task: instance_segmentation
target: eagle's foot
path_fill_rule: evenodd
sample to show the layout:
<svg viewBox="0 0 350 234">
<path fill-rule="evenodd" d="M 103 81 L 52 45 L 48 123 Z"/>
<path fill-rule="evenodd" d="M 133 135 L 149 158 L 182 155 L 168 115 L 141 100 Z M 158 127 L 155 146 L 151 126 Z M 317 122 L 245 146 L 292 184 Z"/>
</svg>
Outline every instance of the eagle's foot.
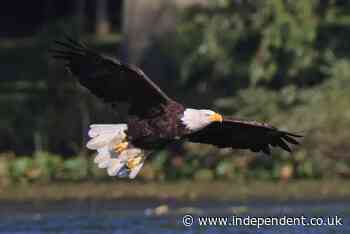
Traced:
<svg viewBox="0 0 350 234">
<path fill-rule="evenodd" d="M 141 157 L 143 156 L 138 156 L 134 158 L 128 160 L 127 165 L 127 167 L 131 170 L 137 166 L 141 163 L 143 158 Z"/>
<path fill-rule="evenodd" d="M 128 144 L 130 143 L 127 142 L 123 142 L 118 144 L 115 146 L 115 151 L 117 154 L 121 154 L 120 153 L 128 148 Z"/>
</svg>

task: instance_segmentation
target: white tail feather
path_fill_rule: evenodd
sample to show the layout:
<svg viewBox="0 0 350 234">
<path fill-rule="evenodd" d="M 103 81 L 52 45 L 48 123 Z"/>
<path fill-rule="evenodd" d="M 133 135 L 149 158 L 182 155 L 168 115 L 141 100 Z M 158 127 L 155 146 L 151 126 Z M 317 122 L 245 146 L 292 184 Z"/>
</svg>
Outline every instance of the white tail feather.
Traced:
<svg viewBox="0 0 350 234">
<path fill-rule="evenodd" d="M 97 150 L 98 153 L 93 161 L 97 164 L 99 168 L 106 168 L 108 175 L 113 176 L 135 178 L 141 169 L 143 165 L 145 158 L 143 150 L 136 148 L 130 148 L 123 151 L 118 155 L 115 151 L 115 146 L 125 140 L 126 136 L 127 124 L 94 124 L 90 126 L 88 134 L 92 139 L 88 141 L 86 146 L 90 149 Z M 135 164 L 132 168 L 128 168 L 128 162 L 136 158 L 137 157 L 141 157 L 141 160 Z"/>
<path fill-rule="evenodd" d="M 140 155 L 142 152 L 142 150 L 138 148 L 132 148 L 130 149 L 129 149 L 123 152 L 124 153 L 126 154 L 126 158 L 129 159 L 135 158 L 135 157 Z"/>
<path fill-rule="evenodd" d="M 129 176 L 130 179 L 134 179 L 137 175 L 141 169 L 144 163 L 144 159 L 142 162 L 130 171 Z"/>
<path fill-rule="evenodd" d="M 89 136 L 91 137 L 95 137 L 98 135 L 99 135 L 107 133 L 113 133 L 127 130 L 127 124 L 92 124 L 91 126 L 90 124 L 90 129 L 88 133 Z"/>
<path fill-rule="evenodd" d="M 126 136 L 125 131 L 126 129 L 127 131 L 127 125 L 125 124 L 106 125 L 102 124 L 92 124 L 94 125 L 90 125 L 90 129 L 88 135 L 93 138 L 91 140 L 87 142 L 87 148 L 94 150 L 96 150 L 105 146 L 108 145 L 108 147 L 113 147 L 117 144 L 124 140 Z"/>
<path fill-rule="evenodd" d="M 110 163 L 110 159 L 106 159 L 106 160 L 99 162 L 97 166 L 99 166 L 97 167 L 103 169 L 104 168 L 108 168 Z"/>
<path fill-rule="evenodd" d="M 98 166 L 100 168 L 106 168 L 108 165 L 109 161 L 111 157 L 111 153 L 106 146 L 102 148 L 97 149 L 98 153 L 95 158 L 94 161 Z"/>
<path fill-rule="evenodd" d="M 111 154 L 107 147 L 102 147 L 104 148 L 101 148 L 97 150 L 98 152 L 98 154 L 96 156 L 94 160 L 95 163 L 98 163 L 102 161 L 106 158 L 110 158 L 111 156 Z"/>
<path fill-rule="evenodd" d="M 110 154 L 100 154 L 100 153 L 95 157 L 94 162 L 97 164 L 102 163 L 102 162 L 110 159 L 110 157 L 111 159 Z"/>
<path fill-rule="evenodd" d="M 109 167 L 108 165 L 107 171 L 109 176 L 116 176 L 122 167 L 125 166 L 125 162 L 124 162 L 119 159 L 111 159 L 110 162 Z"/>
</svg>

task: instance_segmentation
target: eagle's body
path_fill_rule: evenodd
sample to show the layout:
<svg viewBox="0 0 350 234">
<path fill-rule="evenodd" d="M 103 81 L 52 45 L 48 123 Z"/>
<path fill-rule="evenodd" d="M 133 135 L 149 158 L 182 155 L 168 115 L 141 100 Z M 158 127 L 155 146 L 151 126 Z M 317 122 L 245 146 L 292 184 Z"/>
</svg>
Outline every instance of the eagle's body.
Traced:
<svg viewBox="0 0 350 234">
<path fill-rule="evenodd" d="M 190 132 L 181 121 L 185 108 L 180 104 L 171 100 L 170 102 L 166 104 L 161 107 L 162 111 L 162 115 L 156 115 L 145 119 L 136 117 L 129 119 L 128 124 L 128 128 L 127 132 L 128 140 L 135 146 L 140 148 L 147 149 L 151 150 L 156 148 L 160 148 L 174 141 L 182 139 L 186 135 L 190 133 Z"/>
<path fill-rule="evenodd" d="M 57 45 L 64 49 L 52 49 L 55 58 L 64 60 L 69 71 L 78 78 L 80 84 L 107 103 L 126 102 L 130 105 L 127 123 L 117 124 L 92 124 L 88 133 L 91 139 L 87 144 L 87 148 L 98 151 L 95 161 L 100 168 L 107 168 L 108 174 L 114 176 L 134 178 L 141 169 L 148 154 L 153 151 L 161 148 L 175 141 L 188 141 L 199 143 L 211 144 L 221 148 L 226 147 L 238 149 L 249 149 L 255 152 L 261 151 L 269 155 L 271 146 L 278 146 L 287 151 L 291 151 L 288 144 L 299 144 L 294 138 L 301 136 L 280 130 L 269 125 L 252 121 L 239 120 L 231 117 L 226 117 L 207 109 L 196 109 L 188 108 L 170 98 L 138 68 L 132 65 L 124 64 L 117 60 L 97 53 L 91 50 L 84 45 L 69 38 L 64 42 L 56 41 Z"/>
</svg>

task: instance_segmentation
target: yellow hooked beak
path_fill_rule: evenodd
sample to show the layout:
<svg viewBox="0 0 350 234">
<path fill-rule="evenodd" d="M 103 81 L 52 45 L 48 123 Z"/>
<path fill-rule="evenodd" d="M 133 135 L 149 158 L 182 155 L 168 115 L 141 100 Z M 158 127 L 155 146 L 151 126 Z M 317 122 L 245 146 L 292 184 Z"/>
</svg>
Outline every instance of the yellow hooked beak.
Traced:
<svg viewBox="0 0 350 234">
<path fill-rule="evenodd" d="M 223 119 L 222 115 L 218 114 L 219 113 L 215 113 L 210 116 L 209 117 L 210 121 L 215 122 L 222 122 L 223 120 Z"/>
</svg>

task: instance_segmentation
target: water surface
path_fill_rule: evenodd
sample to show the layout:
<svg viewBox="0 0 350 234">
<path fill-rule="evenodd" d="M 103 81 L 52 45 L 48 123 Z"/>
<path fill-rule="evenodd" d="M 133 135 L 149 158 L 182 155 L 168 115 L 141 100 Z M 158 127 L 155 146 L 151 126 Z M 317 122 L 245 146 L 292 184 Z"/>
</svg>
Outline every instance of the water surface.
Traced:
<svg viewBox="0 0 350 234">
<path fill-rule="evenodd" d="M 127 234 L 138 233 L 144 234 L 149 233 L 155 234 L 176 233 L 216 234 L 223 233 L 268 233 L 272 234 L 283 233 L 350 233 L 350 202 L 344 201 L 314 202 L 292 202 L 286 203 L 264 202 L 252 202 L 246 203 L 206 201 L 198 202 L 152 201 L 114 200 L 116 201 L 81 201 L 39 202 L 2 202 L 0 210 L 0 233 L 32 234 L 40 233 L 44 234 L 51 233 L 63 234 L 74 233 L 88 233 L 92 234 L 103 233 Z M 252 226 L 210 226 L 202 227 L 195 221 L 199 216 L 224 217 L 229 217 L 233 215 L 243 217 L 250 216 L 259 217 L 274 216 L 278 217 L 287 216 L 293 217 L 303 215 L 307 217 L 319 217 L 338 216 L 343 218 L 343 226 L 322 226 L 318 227 L 292 226 L 267 226 L 259 228 Z M 190 227 L 183 226 L 182 218 L 186 213 L 194 216 L 194 224 Z M 155 210 L 158 206 L 158 215 Z"/>
</svg>

